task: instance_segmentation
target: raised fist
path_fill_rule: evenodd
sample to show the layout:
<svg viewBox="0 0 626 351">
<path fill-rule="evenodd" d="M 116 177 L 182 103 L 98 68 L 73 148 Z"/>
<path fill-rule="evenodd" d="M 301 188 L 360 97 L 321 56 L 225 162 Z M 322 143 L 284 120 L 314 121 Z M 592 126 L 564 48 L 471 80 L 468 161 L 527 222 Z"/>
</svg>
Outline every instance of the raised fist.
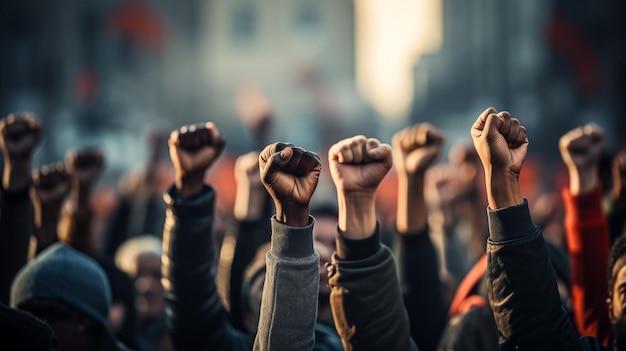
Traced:
<svg viewBox="0 0 626 351">
<path fill-rule="evenodd" d="M 444 133 L 428 123 L 421 123 L 404 129 L 395 134 L 392 139 L 394 164 L 399 174 L 412 175 L 418 173 L 422 173 L 430 166 L 440 153 L 444 140 Z"/>
<path fill-rule="evenodd" d="M 28 159 L 31 155 L 36 145 L 41 141 L 42 135 L 42 128 L 40 123 L 34 114 L 28 113 L 20 113 L 18 114 L 11 114 L 0 121 L 0 145 L 5 157 L 9 161 L 15 161 L 23 159 Z"/>
<path fill-rule="evenodd" d="M 391 147 L 387 144 L 382 144 L 379 140 L 373 138 L 367 139 L 365 136 L 359 135 L 339 141 L 329 149 L 329 162 L 331 175 L 338 192 L 348 193 L 355 192 L 360 192 L 375 193 L 378 186 L 393 165 L 391 151 Z"/>
<path fill-rule="evenodd" d="M 44 166 L 39 169 L 34 170 L 32 174 L 34 195 L 35 195 L 42 206 L 56 206 L 60 209 L 66 196 L 68 195 L 71 189 L 71 176 L 66 170 L 64 164 L 61 162 L 58 163 Z"/>
<path fill-rule="evenodd" d="M 204 124 L 195 124 L 181 127 L 179 130 L 172 131 L 168 142 L 170 153 L 170 157 L 176 172 L 177 176 L 184 177 L 192 175 L 197 175 L 203 179 L 205 171 L 219 158 L 225 146 L 225 141 L 221 138 L 220 133 L 216 126 L 211 121 Z"/>
<path fill-rule="evenodd" d="M 101 149 L 97 147 L 90 147 L 77 150 L 72 150 L 68 152 L 65 162 L 65 167 L 68 173 L 77 181 L 79 186 L 87 186 L 91 185 L 95 182 L 102 172 L 104 167 L 104 157 Z"/>
<path fill-rule="evenodd" d="M 506 111 L 498 113 L 495 109 L 490 107 L 481 114 L 472 126 L 471 133 L 475 148 L 485 169 L 490 171 L 497 172 L 511 173 L 518 177 L 527 152 L 528 144 L 528 140 L 525 127 L 521 126 L 519 120 L 513 117 Z"/>
<path fill-rule="evenodd" d="M 235 163 L 234 170 L 234 174 L 237 187 L 253 187 L 251 188 L 263 187 L 260 177 L 259 170 L 259 152 L 252 151 L 238 157 Z"/>
<path fill-rule="evenodd" d="M 579 127 L 572 130 L 563 135 L 559 141 L 559 147 L 562 158 L 564 162 L 569 169 L 575 168 L 581 170 L 587 168 L 593 167 L 597 170 L 604 147 L 604 131 L 598 125 L 592 124 L 588 124 L 583 127 Z"/>
<path fill-rule="evenodd" d="M 301 207 L 308 207 L 310 201 L 318 182 L 319 176 L 321 169 L 321 162 L 319 157 L 316 153 L 302 149 L 291 144 L 279 142 L 267 146 L 259 155 L 259 166 L 261 181 L 274 200 L 283 203 L 287 203 Z"/>
</svg>

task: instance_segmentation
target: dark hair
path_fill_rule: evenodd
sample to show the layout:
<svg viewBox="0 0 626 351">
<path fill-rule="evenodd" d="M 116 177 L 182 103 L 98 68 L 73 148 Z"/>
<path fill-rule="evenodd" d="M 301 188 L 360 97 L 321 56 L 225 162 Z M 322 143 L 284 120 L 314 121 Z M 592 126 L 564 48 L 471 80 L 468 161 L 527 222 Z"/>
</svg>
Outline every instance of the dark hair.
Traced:
<svg viewBox="0 0 626 351">
<path fill-rule="evenodd" d="M 615 282 L 614 269 L 617 262 L 622 258 L 626 258 L 626 237 L 622 236 L 615 240 L 611 248 L 608 264 L 607 270 L 608 288 L 608 297 L 612 299 L 613 289 Z"/>
</svg>

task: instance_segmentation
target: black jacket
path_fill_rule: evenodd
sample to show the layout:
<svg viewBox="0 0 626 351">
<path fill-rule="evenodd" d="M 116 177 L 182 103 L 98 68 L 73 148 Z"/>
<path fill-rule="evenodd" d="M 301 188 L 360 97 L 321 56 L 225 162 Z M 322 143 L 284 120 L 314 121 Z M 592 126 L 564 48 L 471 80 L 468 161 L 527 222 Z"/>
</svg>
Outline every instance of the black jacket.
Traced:
<svg viewBox="0 0 626 351">
<path fill-rule="evenodd" d="M 357 240 L 348 239 L 339 234 L 337 242 L 337 249 L 328 268 L 329 285 L 331 289 L 330 302 L 336 328 L 347 351 L 356 350 L 419 350 L 410 336 L 409 320 L 404 306 L 393 255 L 390 249 L 380 243 L 378 231 L 367 239 Z"/>
<path fill-rule="evenodd" d="M 494 211 L 488 209 L 489 228 L 490 234 L 487 247 L 488 263 L 488 297 L 500 335 L 500 350 L 606 350 L 594 339 L 588 337 L 579 339 L 574 327 L 560 301 L 556 280 L 548 254 L 541 230 L 533 224 L 529 213 L 527 200 L 522 204 Z"/>
</svg>

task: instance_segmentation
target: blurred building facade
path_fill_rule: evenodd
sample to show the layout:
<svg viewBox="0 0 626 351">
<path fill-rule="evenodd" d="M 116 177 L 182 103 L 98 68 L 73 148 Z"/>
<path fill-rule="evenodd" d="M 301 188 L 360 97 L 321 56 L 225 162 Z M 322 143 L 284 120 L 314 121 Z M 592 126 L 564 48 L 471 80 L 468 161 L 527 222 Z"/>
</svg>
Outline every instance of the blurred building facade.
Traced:
<svg viewBox="0 0 626 351">
<path fill-rule="evenodd" d="M 621 97 L 626 91 L 624 87 L 624 41 L 626 37 L 624 4 L 613 2 L 542 0 L 515 1 L 483 0 L 469 2 L 461 0 L 443 0 L 443 45 L 439 52 L 421 57 L 415 67 L 416 94 L 410 118 L 412 122 L 431 121 L 449 132 L 449 140 L 469 139 L 469 127 L 478 114 L 489 106 L 508 111 L 521 118 L 527 127 L 531 139 L 530 152 L 541 157 L 547 172 L 561 163 L 557 145 L 559 136 L 568 130 L 584 123 L 595 121 L 607 130 L 607 148 L 616 149 L 626 127 L 623 115 L 626 104 Z"/>
</svg>

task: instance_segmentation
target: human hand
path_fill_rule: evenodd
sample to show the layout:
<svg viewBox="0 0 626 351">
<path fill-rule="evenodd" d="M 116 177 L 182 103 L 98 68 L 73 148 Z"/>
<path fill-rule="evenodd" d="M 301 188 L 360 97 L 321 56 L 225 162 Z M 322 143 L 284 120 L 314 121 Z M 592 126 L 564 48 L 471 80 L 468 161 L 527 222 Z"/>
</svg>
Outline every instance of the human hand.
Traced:
<svg viewBox="0 0 626 351">
<path fill-rule="evenodd" d="M 218 129 L 211 121 L 204 124 L 195 124 L 181 127 L 180 129 L 172 131 L 168 142 L 170 157 L 175 170 L 176 186 L 179 196 L 183 197 L 189 197 L 199 192 L 202 188 L 205 172 L 220 156 L 224 148 L 225 142 L 221 137 Z"/>
<path fill-rule="evenodd" d="M 575 194 L 591 190 L 598 184 L 599 178 L 598 174 L 600 158 L 604 149 L 604 131 L 597 124 L 587 124 L 587 125 L 573 129 L 562 136 L 559 140 L 559 149 L 563 160 L 568 170 L 570 178 L 570 193 Z"/>
<path fill-rule="evenodd" d="M 15 190 L 25 188 L 29 182 L 31 157 L 36 146 L 40 143 L 42 136 L 42 127 L 39 121 L 35 115 L 30 113 L 19 113 L 15 114 L 11 114 L 0 121 L 0 146 L 4 157 L 3 188 L 9 190 Z"/>
<path fill-rule="evenodd" d="M 303 227 L 308 224 L 309 208 L 310 201 L 318 182 L 321 169 L 321 161 L 317 154 L 286 143 L 278 142 L 268 145 L 259 155 L 259 167 L 261 181 L 275 202 L 277 219 L 282 222 L 291 226 Z"/>
<path fill-rule="evenodd" d="M 331 146 L 328 153 L 331 176 L 337 190 L 338 204 L 338 226 L 345 236 L 354 239 L 361 239 L 373 234 L 376 226 L 375 195 L 377 188 L 392 166 L 392 155 L 390 146 L 372 138 L 368 139 L 360 135 L 350 138 L 344 139 Z"/>
<path fill-rule="evenodd" d="M 442 146 L 445 139 L 445 134 L 440 130 L 428 123 L 421 123 L 404 129 L 396 133 L 392 138 L 393 152 L 393 161 L 399 175 L 404 176 L 412 176 L 418 174 L 423 175 L 427 168 L 431 165 L 441 152 Z"/>
<path fill-rule="evenodd" d="M 524 201 L 519 186 L 519 175 L 527 153 L 528 141 L 526 130 L 516 118 L 512 118 L 508 112 L 498 112 L 493 108 L 487 108 L 478 118 L 472 126 L 471 134 L 475 148 L 483 165 L 485 172 L 488 202 L 491 209 L 495 209 L 517 205 Z"/>
</svg>

